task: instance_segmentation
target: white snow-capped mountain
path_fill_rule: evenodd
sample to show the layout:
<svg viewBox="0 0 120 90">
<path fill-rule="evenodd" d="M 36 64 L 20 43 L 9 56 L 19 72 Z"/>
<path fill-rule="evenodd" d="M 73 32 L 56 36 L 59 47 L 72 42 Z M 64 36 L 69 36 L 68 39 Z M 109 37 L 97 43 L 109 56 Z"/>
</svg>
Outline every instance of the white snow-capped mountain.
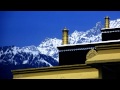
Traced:
<svg viewBox="0 0 120 90">
<path fill-rule="evenodd" d="M 84 32 L 82 31 L 76 30 L 72 33 L 69 35 L 69 44 L 75 44 L 86 43 L 97 42 L 101 41 L 102 37 L 101 39 L 101 28 L 105 27 L 104 26 L 101 22 L 97 22 L 95 26 L 96 27 L 92 27 L 94 28 L 88 30 Z M 44 54 L 52 57 L 58 61 L 59 61 L 58 52 L 57 46 L 60 46 L 62 43 L 62 39 L 52 38 L 47 38 L 49 39 L 44 39 L 46 40 L 42 42 L 37 48 L 38 48 L 40 52 Z M 110 20 L 110 28 L 117 28 L 119 27 L 120 29 L 120 19 L 115 19 L 117 20 Z"/>
<path fill-rule="evenodd" d="M 58 62 L 53 58 L 47 55 L 41 54 L 39 50 L 36 48 L 38 47 L 36 47 L 32 45 L 33 46 L 28 46 L 20 48 L 21 47 L 11 46 L 6 46 L 0 47 L 0 64 L 7 65 L 11 66 L 12 69 L 16 69 L 29 68 L 33 68 L 44 67 L 48 67 L 57 66 L 58 64 Z"/>
<path fill-rule="evenodd" d="M 120 19 L 115 19 L 117 20 L 110 20 L 110 28 L 119 28 L 120 26 Z"/>
<path fill-rule="evenodd" d="M 31 53 L 34 55 L 36 55 L 40 54 L 40 52 L 36 46 L 32 45 L 30 46 L 26 46 L 21 48 L 21 51 Z"/>
<path fill-rule="evenodd" d="M 62 40 L 55 38 L 46 38 L 48 39 L 44 39 L 46 40 L 44 41 L 37 47 L 39 51 L 43 54 L 50 56 L 51 56 L 58 61 L 58 53 L 57 46 L 61 45 L 62 44 Z"/>
<path fill-rule="evenodd" d="M 40 52 L 37 48 L 36 46 L 32 45 L 30 46 L 26 46 L 21 48 L 16 46 L 15 46 L 12 48 L 14 55 L 19 52 L 23 52 L 30 53 L 34 55 L 38 55 Z"/>
<path fill-rule="evenodd" d="M 104 26 L 100 23 L 102 22 L 97 22 L 95 27 L 94 27 L 91 29 L 84 32 L 81 32 L 76 30 L 71 34 L 69 36 L 69 43 L 72 44 L 85 43 L 93 42 L 97 42 L 101 41 L 101 36 L 100 29 Z"/>
</svg>

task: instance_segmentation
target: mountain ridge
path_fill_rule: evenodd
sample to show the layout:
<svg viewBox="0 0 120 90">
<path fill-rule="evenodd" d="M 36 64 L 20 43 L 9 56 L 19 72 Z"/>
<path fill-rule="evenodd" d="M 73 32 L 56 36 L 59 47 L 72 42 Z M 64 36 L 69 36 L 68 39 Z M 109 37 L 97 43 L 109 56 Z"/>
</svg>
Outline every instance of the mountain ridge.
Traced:
<svg viewBox="0 0 120 90">
<path fill-rule="evenodd" d="M 46 38 L 45 40 L 41 42 L 38 46 L 34 46 L 34 45 L 22 47 L 12 46 L 8 46 L 0 47 L 0 63 L 9 64 L 9 65 L 13 65 L 13 68 L 18 65 L 17 69 L 20 68 L 28 68 L 33 67 L 31 68 L 46 67 L 50 67 L 59 65 L 59 52 L 57 48 L 58 45 L 59 47 L 62 43 L 62 39 L 54 38 Z M 103 28 L 103 26 L 101 22 L 97 22 L 94 27 L 88 30 L 84 31 L 75 30 L 75 31 L 70 34 L 69 33 L 68 39 L 69 37 L 69 44 L 73 44 L 88 43 L 97 42 L 101 41 L 101 28 Z M 120 27 L 120 19 L 115 19 L 117 20 L 111 20 L 110 23 L 110 28 L 116 28 Z M 23 67 L 21 66 L 22 64 L 23 66 Z"/>
<path fill-rule="evenodd" d="M 58 66 L 59 64 L 56 60 L 51 57 L 40 53 L 39 50 L 36 49 L 36 51 L 32 52 L 32 50 L 28 50 L 28 47 L 21 48 L 14 46 L 3 46 L 5 47 L 0 47 L 0 63 L 4 64 L 2 65 L 7 65 L 11 66 L 11 69 L 17 69 L 28 68 L 32 68 L 47 67 Z M 37 52 L 37 53 L 34 52 L 38 51 Z"/>
</svg>

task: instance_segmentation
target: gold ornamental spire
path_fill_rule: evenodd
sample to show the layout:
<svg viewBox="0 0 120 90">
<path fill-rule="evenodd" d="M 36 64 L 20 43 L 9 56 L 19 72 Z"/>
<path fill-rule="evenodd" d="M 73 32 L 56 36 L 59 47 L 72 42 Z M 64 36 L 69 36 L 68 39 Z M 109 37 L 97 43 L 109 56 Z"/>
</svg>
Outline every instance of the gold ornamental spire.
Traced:
<svg viewBox="0 0 120 90">
<path fill-rule="evenodd" d="M 110 19 L 107 15 L 105 18 L 105 28 L 109 28 L 109 19 Z"/>
<path fill-rule="evenodd" d="M 69 31 L 66 27 L 61 31 L 63 32 L 62 39 L 62 45 L 68 44 L 68 31 Z"/>
</svg>

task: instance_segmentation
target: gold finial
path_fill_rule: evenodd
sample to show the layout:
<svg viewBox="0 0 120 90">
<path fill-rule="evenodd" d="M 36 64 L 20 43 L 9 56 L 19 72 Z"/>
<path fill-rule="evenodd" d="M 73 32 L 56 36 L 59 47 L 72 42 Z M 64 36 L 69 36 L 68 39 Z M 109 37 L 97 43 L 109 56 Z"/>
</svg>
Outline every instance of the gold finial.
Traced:
<svg viewBox="0 0 120 90">
<path fill-rule="evenodd" d="M 110 19 L 107 15 L 105 18 L 105 28 L 109 28 L 109 19 Z"/>
<path fill-rule="evenodd" d="M 63 29 L 63 33 L 62 42 L 63 45 L 68 44 L 68 29 L 66 27 Z"/>
<path fill-rule="evenodd" d="M 109 19 L 109 16 L 104 17 L 107 19 Z"/>
<path fill-rule="evenodd" d="M 68 30 L 65 26 L 63 30 Z"/>
</svg>

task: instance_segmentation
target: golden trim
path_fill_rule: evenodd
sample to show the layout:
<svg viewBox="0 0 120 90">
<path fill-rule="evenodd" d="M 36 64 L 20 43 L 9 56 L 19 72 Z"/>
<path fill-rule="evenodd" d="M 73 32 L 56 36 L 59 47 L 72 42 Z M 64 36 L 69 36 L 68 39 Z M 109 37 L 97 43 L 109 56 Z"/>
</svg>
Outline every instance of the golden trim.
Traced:
<svg viewBox="0 0 120 90">
<path fill-rule="evenodd" d="M 87 60 L 86 63 L 87 64 L 101 63 L 115 62 L 120 62 L 120 52 L 118 53 L 109 53 L 103 54 L 99 54 Z"/>
<path fill-rule="evenodd" d="M 14 79 L 93 79 L 91 78 L 96 79 L 100 78 L 99 77 L 99 73 L 97 69 L 95 68 L 85 68 L 83 69 L 66 70 L 59 71 L 47 72 L 42 72 L 32 73 L 20 74 L 14 75 Z"/>
<path fill-rule="evenodd" d="M 114 44 L 110 45 L 101 45 L 95 46 L 96 48 L 103 47 L 107 47 L 111 46 L 111 47 L 115 46 L 116 47 L 120 46 L 120 44 Z"/>
<path fill-rule="evenodd" d="M 87 60 L 93 57 L 98 54 L 96 51 L 97 50 L 92 49 L 87 53 L 86 58 Z"/>
<path fill-rule="evenodd" d="M 91 68 L 92 67 L 85 65 L 87 64 L 77 64 L 73 65 L 66 65 L 60 66 L 48 67 L 40 68 L 36 68 L 22 69 L 16 70 L 12 70 L 13 74 L 22 74 L 31 73 L 44 72 L 56 71 L 61 70 L 66 70 L 79 69 L 87 68 Z"/>
</svg>

